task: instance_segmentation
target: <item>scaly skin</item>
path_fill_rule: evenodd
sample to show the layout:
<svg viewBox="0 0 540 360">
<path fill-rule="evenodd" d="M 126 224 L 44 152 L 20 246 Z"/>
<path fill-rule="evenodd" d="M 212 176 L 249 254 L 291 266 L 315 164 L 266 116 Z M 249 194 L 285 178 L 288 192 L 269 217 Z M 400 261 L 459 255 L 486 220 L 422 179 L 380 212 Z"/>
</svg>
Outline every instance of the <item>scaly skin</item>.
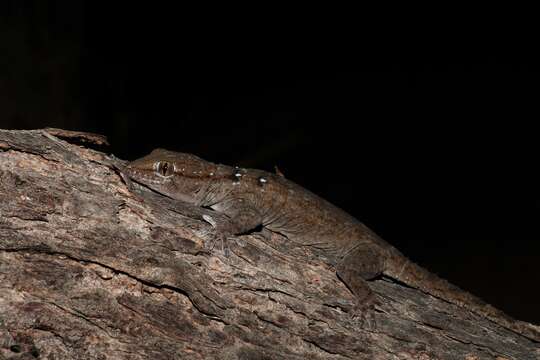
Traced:
<svg viewBox="0 0 540 360">
<path fill-rule="evenodd" d="M 311 246 L 322 257 L 336 268 L 337 275 L 356 296 L 361 307 L 367 307 L 372 304 L 374 297 L 366 281 L 385 275 L 437 297 L 458 305 L 487 318 L 506 328 L 540 342 L 540 335 L 537 330 L 524 323 L 514 320 L 472 295 L 447 282 L 415 264 L 357 220 L 342 210 L 307 190 L 279 175 L 253 169 L 242 169 L 208 162 L 193 155 L 157 149 L 150 154 L 129 164 L 124 171 L 132 179 L 172 198 L 200 206 L 209 207 L 228 216 L 232 223 L 232 229 L 220 229 L 226 233 L 239 234 L 247 232 L 261 225 L 272 231 L 280 233 L 299 246 Z"/>
</svg>

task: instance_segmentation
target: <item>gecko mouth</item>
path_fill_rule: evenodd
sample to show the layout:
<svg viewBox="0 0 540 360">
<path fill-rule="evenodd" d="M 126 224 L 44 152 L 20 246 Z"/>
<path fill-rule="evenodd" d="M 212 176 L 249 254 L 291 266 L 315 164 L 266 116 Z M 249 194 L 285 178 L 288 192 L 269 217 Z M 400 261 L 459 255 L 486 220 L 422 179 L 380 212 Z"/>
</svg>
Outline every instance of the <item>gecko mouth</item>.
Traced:
<svg viewBox="0 0 540 360">
<path fill-rule="evenodd" d="M 132 180 L 140 184 L 144 185 L 150 183 L 157 184 L 161 182 L 158 180 L 164 179 L 169 177 L 163 177 L 157 178 L 153 176 L 155 172 L 151 171 L 145 171 L 133 168 L 128 165 L 123 169 L 123 173 L 124 173 Z"/>
<path fill-rule="evenodd" d="M 143 172 L 135 170 L 128 165 L 122 169 L 118 168 L 117 169 L 128 186 L 129 188 L 133 188 L 132 183 L 135 183 L 143 187 L 156 194 L 164 196 L 168 198 L 173 199 L 173 198 L 165 193 L 158 190 L 151 185 L 159 184 L 160 182 L 148 176 Z"/>
<path fill-rule="evenodd" d="M 147 183 L 139 181 L 136 179 L 132 179 L 131 178 L 132 182 L 136 183 L 141 186 L 147 189 L 153 193 L 161 195 L 170 199 L 175 200 L 174 198 L 164 192 L 158 190 Z"/>
</svg>

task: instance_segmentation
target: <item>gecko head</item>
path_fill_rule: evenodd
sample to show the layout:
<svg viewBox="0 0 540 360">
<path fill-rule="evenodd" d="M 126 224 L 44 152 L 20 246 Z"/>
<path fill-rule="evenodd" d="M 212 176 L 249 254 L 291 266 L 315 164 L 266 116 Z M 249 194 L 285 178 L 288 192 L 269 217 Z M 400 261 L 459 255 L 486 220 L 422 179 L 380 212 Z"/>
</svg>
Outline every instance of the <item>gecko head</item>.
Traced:
<svg viewBox="0 0 540 360">
<path fill-rule="evenodd" d="M 193 203 L 198 203 L 205 196 L 205 191 L 208 187 L 209 181 L 214 175 L 216 171 L 216 165 L 191 154 L 175 152 L 163 149 L 156 149 L 146 156 L 136 160 L 128 164 L 124 171 L 130 178 L 172 198 Z"/>
</svg>

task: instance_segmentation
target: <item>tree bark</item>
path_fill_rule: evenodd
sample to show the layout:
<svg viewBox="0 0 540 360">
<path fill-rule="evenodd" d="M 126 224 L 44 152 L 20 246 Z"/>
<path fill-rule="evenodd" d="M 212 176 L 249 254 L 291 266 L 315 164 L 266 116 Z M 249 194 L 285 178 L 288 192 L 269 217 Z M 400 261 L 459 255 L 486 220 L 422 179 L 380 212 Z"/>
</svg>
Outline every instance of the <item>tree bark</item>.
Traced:
<svg viewBox="0 0 540 360">
<path fill-rule="evenodd" d="M 140 186 L 130 190 L 112 164 L 122 162 L 100 152 L 69 143 L 45 131 L 0 131 L 0 359 L 306 359 L 536 359 L 540 358 L 539 341 L 507 330 L 458 306 L 384 278 L 370 283 L 380 301 L 367 322 L 349 314 L 354 298 L 338 279 L 333 269 L 304 248 L 291 250 L 282 236 L 265 231 L 237 237 L 231 243 L 231 255 L 226 258 L 217 245 L 211 250 L 209 246 L 218 235 L 202 216 L 221 217 L 212 211 L 173 201 Z M 536 330 L 534 325 L 522 324 Z"/>
</svg>

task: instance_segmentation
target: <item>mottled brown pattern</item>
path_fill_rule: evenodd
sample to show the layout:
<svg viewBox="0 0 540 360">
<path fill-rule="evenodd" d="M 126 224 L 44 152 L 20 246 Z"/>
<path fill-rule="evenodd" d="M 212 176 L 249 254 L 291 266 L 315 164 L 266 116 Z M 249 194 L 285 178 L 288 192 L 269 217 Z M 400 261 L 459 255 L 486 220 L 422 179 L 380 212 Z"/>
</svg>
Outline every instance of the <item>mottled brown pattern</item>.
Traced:
<svg viewBox="0 0 540 360">
<path fill-rule="evenodd" d="M 26 131 L 0 131 L 0 359 L 245 359 L 362 359 L 371 360 L 438 359 L 461 360 L 468 358 L 491 360 L 498 356 L 505 359 L 537 360 L 540 353 L 538 343 L 458 306 L 384 277 L 368 282 L 378 301 L 369 323 L 350 316 L 356 299 L 335 274 L 334 260 L 323 256 L 325 251 L 311 246 L 298 246 L 285 236 L 262 227 L 249 234 L 230 237 L 230 257 L 211 249 L 215 240 L 238 227 L 226 214 L 162 196 L 134 182 L 128 187 L 119 171 L 126 163 L 102 153 L 68 143 L 40 130 Z M 231 172 L 249 175 L 241 169 L 224 167 L 223 179 L 231 179 Z M 279 201 L 263 212 L 279 213 Z M 275 181 L 270 177 L 263 187 Z M 242 213 L 248 219 L 251 209 Z"/>
<path fill-rule="evenodd" d="M 335 267 L 338 276 L 357 297 L 356 311 L 365 317 L 367 308 L 372 307 L 375 299 L 366 281 L 384 275 L 480 314 L 507 328 L 540 341 L 540 334 L 522 325 L 478 298 L 462 290 L 413 263 L 359 221 L 327 201 L 278 174 L 273 174 L 254 169 L 243 169 L 211 163 L 191 154 L 179 153 L 157 148 L 151 154 L 132 162 L 126 167 L 125 172 L 130 178 L 172 198 L 211 208 L 228 216 L 233 225 L 228 231 L 233 234 L 245 233 L 261 225 L 270 230 L 285 235 L 295 246 L 308 246 L 315 249 L 317 253 Z M 163 165 L 168 171 L 165 177 L 159 170 Z"/>
</svg>

